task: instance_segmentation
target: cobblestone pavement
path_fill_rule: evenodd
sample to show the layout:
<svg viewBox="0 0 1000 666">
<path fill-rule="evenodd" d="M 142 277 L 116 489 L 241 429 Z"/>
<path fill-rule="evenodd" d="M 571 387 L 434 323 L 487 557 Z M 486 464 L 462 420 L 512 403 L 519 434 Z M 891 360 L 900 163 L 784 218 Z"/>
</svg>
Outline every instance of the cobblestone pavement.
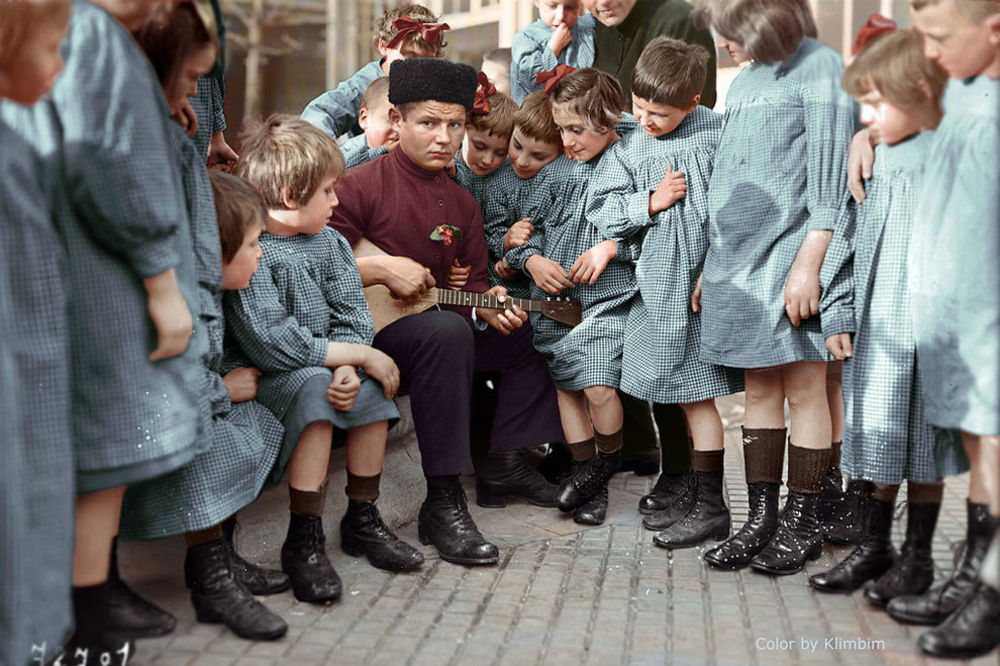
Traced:
<svg viewBox="0 0 1000 666">
<path fill-rule="evenodd" d="M 344 599 L 328 607 L 300 603 L 289 593 L 261 599 L 289 622 L 290 630 L 281 641 L 253 643 L 239 639 L 221 626 L 196 623 L 180 572 L 181 547 L 165 548 L 164 558 L 173 559 L 168 579 L 135 583 L 136 589 L 179 616 L 176 632 L 164 638 L 140 641 L 134 664 L 189 666 L 262 666 L 275 664 L 402 665 L 596 664 L 928 664 L 914 644 L 922 628 L 899 625 L 864 601 L 861 595 L 822 595 L 807 587 L 806 576 L 829 567 L 850 551 L 827 546 L 821 558 L 798 575 L 771 578 L 748 570 L 734 573 L 711 570 L 699 559 L 705 548 L 670 551 L 655 547 L 640 522 L 635 505 L 655 479 L 625 474 L 613 479 L 608 520 L 602 527 L 586 528 L 553 510 L 513 502 L 504 510 L 475 507 L 472 486 L 467 484 L 473 514 L 481 529 L 502 548 L 499 567 L 469 568 L 441 562 L 430 547 L 421 547 L 428 559 L 421 572 L 391 575 L 341 553 L 336 532 L 338 512 L 327 510 L 328 551 L 344 582 Z M 244 514 L 239 549 L 262 564 L 276 566 L 286 520 L 286 490 L 278 487 L 264 496 Z M 940 578 L 951 570 L 957 542 L 964 538 L 966 476 L 948 481 L 934 549 Z M 741 395 L 719 402 L 727 425 L 726 481 L 735 529 L 744 522 L 748 506 L 738 437 L 742 411 Z M 397 530 L 410 543 L 417 544 L 415 524 Z M 1000 656 L 995 653 L 972 663 L 1000 666 Z M 895 526 L 895 543 L 901 543 L 905 511 Z"/>
</svg>

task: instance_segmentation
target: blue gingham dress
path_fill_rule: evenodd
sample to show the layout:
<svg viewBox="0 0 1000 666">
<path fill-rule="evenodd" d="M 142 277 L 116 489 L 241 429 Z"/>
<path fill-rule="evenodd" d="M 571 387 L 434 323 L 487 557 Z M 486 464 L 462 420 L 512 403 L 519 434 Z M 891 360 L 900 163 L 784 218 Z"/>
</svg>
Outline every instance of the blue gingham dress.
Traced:
<svg viewBox="0 0 1000 666">
<path fill-rule="evenodd" d="M 808 230 L 833 229 L 846 185 L 846 158 L 854 126 L 854 104 L 841 88 L 842 63 L 839 54 L 817 41 L 806 37 L 786 62 L 774 64 L 751 64 L 741 71 L 729 89 L 722 133 L 709 186 L 709 246 L 703 273 L 701 358 L 706 362 L 740 368 L 776 366 L 796 361 L 824 361 L 827 357 L 818 316 L 809 318 L 793 328 L 784 311 L 785 281 Z"/>
<path fill-rule="evenodd" d="M 918 200 L 910 256 L 909 282 L 918 359 L 922 372 L 927 420 L 934 425 L 985 435 L 1000 435 L 1000 238 L 1000 82 L 983 75 L 969 81 L 950 80 L 943 101 L 945 113 L 930 147 L 924 187 Z"/>
<path fill-rule="evenodd" d="M 387 154 L 388 150 L 385 146 L 381 146 L 374 148 L 369 148 L 367 141 L 367 137 L 363 134 L 359 134 L 342 142 L 339 146 L 345 161 L 345 168 L 349 169 L 374 159 L 382 155 Z"/>
<path fill-rule="evenodd" d="M 198 120 L 198 130 L 193 138 L 198 154 L 202 156 L 203 161 L 207 158 L 208 150 L 213 134 L 227 130 L 223 109 L 224 103 L 224 95 L 218 79 L 210 75 L 199 78 L 197 88 L 197 94 L 190 99 Z"/>
<path fill-rule="evenodd" d="M 301 118 L 322 130 L 335 139 L 342 135 L 356 136 L 361 133 L 356 125 L 361 106 L 361 99 L 368 86 L 376 79 L 385 76 L 380 61 L 376 60 L 367 64 L 346 80 L 342 82 L 333 90 L 325 92 L 310 102 L 301 114 Z"/>
<path fill-rule="evenodd" d="M 700 361 L 701 315 L 691 310 L 690 301 L 708 248 L 708 185 L 722 124 L 722 116 L 699 106 L 672 132 L 656 139 L 641 131 L 635 131 L 609 149 L 595 176 L 588 216 L 608 237 L 618 240 L 631 239 L 642 244 L 635 271 L 641 297 L 632 300 L 624 335 L 621 390 L 640 399 L 667 404 L 688 403 L 742 391 L 742 372 Z M 683 173 L 687 184 L 686 196 L 652 217 L 648 213 L 649 197 L 662 180 L 668 163 L 674 171 Z"/>
<path fill-rule="evenodd" d="M 51 100 L 59 126 L 46 129 L 58 135 L 70 201 L 57 212 L 57 225 L 67 250 L 68 317 L 71 351 L 73 437 L 77 459 L 78 492 L 91 492 L 126 485 L 167 473 L 191 460 L 204 444 L 199 408 L 204 338 L 193 336 L 187 350 L 179 356 L 152 364 L 147 358 L 157 339 L 147 311 L 147 296 L 141 280 L 175 268 L 178 286 L 193 312 L 197 309 L 194 256 L 177 165 L 171 157 L 168 130 L 172 122 L 153 70 L 129 33 L 109 14 L 84 0 L 74 1 L 68 36 L 62 47 L 65 68 L 53 88 Z"/>
<path fill-rule="evenodd" d="M 951 445 L 955 433 L 928 425 L 921 395 L 922 374 L 917 362 L 907 284 L 907 257 L 915 205 L 932 135 L 924 132 L 894 146 L 877 146 L 872 178 L 866 183 L 867 198 L 859 207 L 849 198 L 828 250 L 820 280 L 826 287 L 820 310 L 825 336 L 853 332 L 853 356 L 845 361 L 843 373 L 844 430 L 841 466 L 850 477 L 888 484 L 899 484 L 906 480 L 928 483 L 963 470 L 965 461 Z M 938 449 L 951 455 L 937 462 Z"/>
<path fill-rule="evenodd" d="M 70 427 L 70 384 L 63 247 L 52 222 L 51 202 L 63 196 L 50 108 L 43 104 L 30 108 L 0 100 L 0 269 L 0 444 L 4 458 L 0 470 L 0 570 L 5 578 L 0 588 L 0 664 L 25 664 L 34 658 L 49 659 L 59 648 L 71 625 L 70 591 L 72 570 L 75 490 L 75 465 Z"/>
<path fill-rule="evenodd" d="M 547 44 L 555 30 L 537 19 L 515 34 L 511 43 L 511 71 L 510 76 L 511 96 L 519 105 L 530 92 L 544 87 L 535 83 L 535 76 L 540 72 L 554 69 L 559 64 L 567 65 L 578 69 L 591 66 L 594 62 L 595 52 L 594 37 L 595 21 L 594 16 L 588 13 L 579 17 L 575 25 L 570 29 L 571 41 L 560 53 L 557 58 Z"/>
</svg>

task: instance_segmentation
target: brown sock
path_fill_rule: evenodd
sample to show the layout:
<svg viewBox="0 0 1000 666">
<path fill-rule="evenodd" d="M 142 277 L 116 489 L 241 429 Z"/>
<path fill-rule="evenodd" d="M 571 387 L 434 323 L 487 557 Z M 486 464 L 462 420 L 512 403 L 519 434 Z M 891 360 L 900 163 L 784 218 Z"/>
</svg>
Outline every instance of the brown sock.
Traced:
<svg viewBox="0 0 1000 666">
<path fill-rule="evenodd" d="M 579 442 L 565 444 L 571 455 L 573 461 L 578 462 L 584 462 L 593 458 L 595 451 L 595 437 Z"/>
<path fill-rule="evenodd" d="M 715 473 L 723 471 L 724 449 L 706 451 L 692 450 L 691 455 L 691 466 L 693 471 L 708 473 Z"/>
<path fill-rule="evenodd" d="M 895 503 L 896 498 L 900 487 L 898 484 L 884 484 L 876 483 L 873 491 L 871 495 L 872 498 L 880 502 L 887 503 Z"/>
<path fill-rule="evenodd" d="M 841 456 L 842 442 L 838 441 L 831 444 L 831 457 L 830 468 L 839 467 L 841 463 Z"/>
<path fill-rule="evenodd" d="M 914 503 L 940 504 L 942 502 L 944 485 L 943 481 L 928 483 L 923 483 L 907 481 L 907 501 Z"/>
<path fill-rule="evenodd" d="M 789 454 L 788 487 L 790 491 L 802 494 L 819 494 L 823 478 L 830 466 L 829 462 L 832 454 L 830 448 L 812 449 L 797 446 L 789 441 Z"/>
<path fill-rule="evenodd" d="M 347 483 L 345 489 L 345 493 L 349 499 L 361 502 L 373 502 L 377 500 L 379 496 L 379 489 L 381 473 L 371 476 L 358 476 L 347 470 Z"/>
<path fill-rule="evenodd" d="M 184 533 L 185 543 L 188 549 L 218 540 L 222 540 L 222 530 L 218 524 L 205 529 L 191 532 Z"/>
<path fill-rule="evenodd" d="M 746 480 L 748 484 L 760 482 L 774 483 L 780 485 L 782 481 L 786 428 L 751 429 L 742 428 L 745 464 Z"/>
<path fill-rule="evenodd" d="M 325 480 L 318 491 L 310 491 L 300 490 L 289 486 L 290 504 L 290 511 L 299 515 L 308 516 L 322 517 L 325 502 L 327 483 Z"/>
<path fill-rule="evenodd" d="M 595 430 L 595 441 L 597 449 L 604 454 L 611 454 L 621 450 L 623 445 L 623 430 L 619 429 L 617 432 L 610 434 L 603 434 Z"/>
</svg>

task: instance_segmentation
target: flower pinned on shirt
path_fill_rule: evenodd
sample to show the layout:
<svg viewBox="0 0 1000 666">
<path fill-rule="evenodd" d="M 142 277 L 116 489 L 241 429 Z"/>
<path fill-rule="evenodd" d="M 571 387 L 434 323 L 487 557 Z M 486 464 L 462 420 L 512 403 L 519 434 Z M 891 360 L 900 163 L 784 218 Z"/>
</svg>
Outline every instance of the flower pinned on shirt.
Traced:
<svg viewBox="0 0 1000 666">
<path fill-rule="evenodd" d="M 453 241 L 462 240 L 462 230 L 452 225 L 442 224 L 434 228 L 429 237 L 431 240 L 443 242 L 444 245 L 451 245 Z"/>
</svg>

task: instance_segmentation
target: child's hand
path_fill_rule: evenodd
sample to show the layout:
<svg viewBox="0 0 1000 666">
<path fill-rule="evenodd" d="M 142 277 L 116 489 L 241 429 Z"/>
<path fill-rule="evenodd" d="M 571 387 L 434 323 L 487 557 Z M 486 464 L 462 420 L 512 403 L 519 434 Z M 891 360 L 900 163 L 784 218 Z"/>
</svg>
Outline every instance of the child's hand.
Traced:
<svg viewBox="0 0 1000 666">
<path fill-rule="evenodd" d="M 455 258 L 450 269 L 447 277 L 448 283 L 448 288 L 454 290 L 460 290 L 464 288 L 471 273 L 472 268 L 471 264 L 463 267 L 457 258 Z"/>
<path fill-rule="evenodd" d="M 172 118 L 182 126 L 189 137 L 194 137 L 197 132 L 199 127 L 196 113 L 189 98 L 185 96 L 183 101 L 179 107 L 172 110 Z"/>
<path fill-rule="evenodd" d="M 152 362 L 174 357 L 183 353 L 187 347 L 193 331 L 193 323 L 191 314 L 187 304 L 177 285 L 174 268 L 153 277 L 144 279 L 143 283 L 147 293 L 147 306 L 149 315 L 156 330 L 158 338 L 157 346 L 148 357 Z"/>
<path fill-rule="evenodd" d="M 530 238 L 534 230 L 533 226 L 530 222 L 530 218 L 523 218 L 510 227 L 504 237 L 503 248 L 505 253 L 514 248 L 525 244 Z"/>
<path fill-rule="evenodd" d="M 702 293 L 702 282 L 703 274 L 699 274 L 696 283 L 695 288 L 691 296 L 691 307 L 693 312 L 698 313 L 701 309 L 700 301 Z"/>
<path fill-rule="evenodd" d="M 336 367 L 333 372 L 333 378 L 327 389 L 327 400 L 336 410 L 347 411 L 351 409 L 360 390 L 361 382 L 354 366 L 347 365 Z"/>
<path fill-rule="evenodd" d="M 853 356 L 851 337 L 849 333 L 841 333 L 832 336 L 826 339 L 826 346 L 829 352 L 838 360 L 843 360 Z"/>
<path fill-rule="evenodd" d="M 797 261 L 790 271 L 787 279 L 785 291 L 785 309 L 788 317 L 793 326 L 798 327 L 802 320 L 808 319 L 812 315 L 819 315 L 819 306 L 820 288 L 818 271 L 803 268 Z"/>
<path fill-rule="evenodd" d="M 866 196 L 863 180 L 871 177 L 874 159 L 874 152 L 871 133 L 866 129 L 858 132 L 853 138 L 850 146 L 848 164 L 848 186 L 855 200 L 859 204 L 863 202 Z"/>
<path fill-rule="evenodd" d="M 572 39 L 570 29 L 564 24 L 560 24 L 554 31 L 548 43 L 548 47 L 557 58 L 561 52 L 571 43 Z"/>
<path fill-rule="evenodd" d="M 399 389 L 400 381 L 399 369 L 391 357 L 376 349 L 368 347 L 365 362 L 361 365 L 367 373 L 382 384 L 386 398 L 393 398 Z"/>
<path fill-rule="evenodd" d="M 391 152 L 397 148 L 399 144 L 399 137 L 396 132 L 392 132 L 390 135 L 388 140 L 385 145 L 387 152 Z M 452 161 L 452 167 L 454 167 L 454 161 Z"/>
<path fill-rule="evenodd" d="M 578 284 L 594 284 L 603 272 L 609 261 L 617 254 L 617 242 L 610 240 L 605 240 L 581 254 L 574 263 L 569 272 L 569 279 Z"/>
<path fill-rule="evenodd" d="M 528 320 L 528 314 L 521 308 L 514 306 L 511 310 L 502 309 L 477 308 L 477 316 L 490 326 L 504 335 L 508 335 L 516 329 L 521 327 Z M 507 290 L 500 285 L 490 288 L 486 293 L 496 296 L 502 304 L 507 296 Z"/>
<path fill-rule="evenodd" d="M 240 367 L 231 371 L 222 377 L 229 394 L 231 403 L 238 403 L 251 400 L 256 397 L 258 385 L 258 380 L 262 373 L 260 369 L 248 367 Z"/>
<path fill-rule="evenodd" d="M 512 279 L 517 275 L 517 271 L 510 267 L 506 259 L 504 258 L 496 262 L 494 266 L 494 270 L 499 277 L 503 279 Z"/>
<path fill-rule="evenodd" d="M 524 265 L 531 275 L 536 285 L 545 292 L 556 296 L 565 289 L 572 287 L 574 283 L 569 279 L 565 270 L 557 263 L 538 254 L 530 256 Z"/>
<path fill-rule="evenodd" d="M 649 207 L 648 211 L 650 216 L 654 215 L 670 207 L 674 203 L 686 195 L 686 181 L 682 173 L 673 171 L 668 163 L 665 175 L 661 182 L 650 196 Z"/>
<path fill-rule="evenodd" d="M 216 168 L 229 172 L 234 168 L 239 158 L 238 154 L 229 146 L 225 139 L 223 132 L 217 132 L 211 137 L 208 154 L 207 163 L 209 169 Z"/>
<path fill-rule="evenodd" d="M 444 166 L 444 170 L 445 170 L 449 177 L 453 177 L 457 174 L 457 169 L 454 158 L 451 158 L 448 163 Z"/>
</svg>

